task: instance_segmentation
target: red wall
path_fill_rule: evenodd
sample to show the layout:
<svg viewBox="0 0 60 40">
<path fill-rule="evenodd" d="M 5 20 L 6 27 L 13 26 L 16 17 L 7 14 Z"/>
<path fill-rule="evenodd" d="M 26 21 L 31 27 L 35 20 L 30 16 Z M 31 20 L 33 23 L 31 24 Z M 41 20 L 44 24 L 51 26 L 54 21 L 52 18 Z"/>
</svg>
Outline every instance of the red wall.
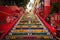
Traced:
<svg viewBox="0 0 60 40">
<path fill-rule="evenodd" d="M 44 12 L 43 16 L 44 14 L 44 20 L 50 12 L 50 0 L 44 0 Z"/>
<path fill-rule="evenodd" d="M 57 2 L 57 0 L 52 0 L 52 4 L 53 3 Z"/>
<path fill-rule="evenodd" d="M 44 9 L 44 20 L 50 12 L 50 6 L 45 6 Z"/>
</svg>

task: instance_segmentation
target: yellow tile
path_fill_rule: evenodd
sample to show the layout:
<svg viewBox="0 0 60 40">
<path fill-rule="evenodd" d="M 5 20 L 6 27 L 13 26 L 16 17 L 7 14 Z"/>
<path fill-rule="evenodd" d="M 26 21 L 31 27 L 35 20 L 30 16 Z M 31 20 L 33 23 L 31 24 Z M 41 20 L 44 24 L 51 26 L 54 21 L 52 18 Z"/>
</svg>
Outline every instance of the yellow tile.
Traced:
<svg viewBox="0 0 60 40">
<path fill-rule="evenodd" d="M 51 37 L 49 36 L 44 36 L 44 39 L 49 39 Z"/>
<path fill-rule="evenodd" d="M 35 26 L 30 26 L 33 28 Z"/>
<path fill-rule="evenodd" d="M 43 30 L 32 30 L 32 32 L 43 32 Z"/>
<path fill-rule="evenodd" d="M 14 30 L 14 32 L 28 32 L 28 30 Z"/>
<path fill-rule="evenodd" d="M 44 26 L 41 25 L 38 27 L 42 28 Z"/>
<path fill-rule="evenodd" d="M 20 28 L 20 25 L 17 25 L 16 28 Z"/>
<path fill-rule="evenodd" d="M 12 39 L 16 39 L 16 36 L 11 36 L 8 38 Z"/>
</svg>

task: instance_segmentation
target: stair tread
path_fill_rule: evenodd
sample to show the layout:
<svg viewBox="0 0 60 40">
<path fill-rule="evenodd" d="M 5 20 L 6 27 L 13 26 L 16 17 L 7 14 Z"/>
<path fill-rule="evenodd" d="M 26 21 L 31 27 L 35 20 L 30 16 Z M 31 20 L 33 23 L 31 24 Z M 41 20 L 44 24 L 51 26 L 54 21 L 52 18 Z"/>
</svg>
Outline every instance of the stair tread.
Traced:
<svg viewBox="0 0 60 40">
<path fill-rule="evenodd" d="M 25 29 L 27 30 L 11 30 L 15 33 L 16 32 L 20 33 L 21 32 L 31 32 L 29 31 L 34 32 L 38 32 L 36 33 L 41 32 L 46 32 L 46 30 L 29 30 Z"/>
</svg>

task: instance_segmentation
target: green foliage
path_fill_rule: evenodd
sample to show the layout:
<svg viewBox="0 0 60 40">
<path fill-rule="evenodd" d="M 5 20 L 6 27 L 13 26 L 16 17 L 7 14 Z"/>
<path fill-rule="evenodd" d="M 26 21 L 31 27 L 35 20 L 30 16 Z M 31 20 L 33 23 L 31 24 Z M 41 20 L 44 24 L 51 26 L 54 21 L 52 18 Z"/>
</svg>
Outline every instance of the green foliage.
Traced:
<svg viewBox="0 0 60 40">
<path fill-rule="evenodd" d="M 19 4 L 20 3 L 19 7 L 20 6 L 21 6 L 25 8 L 26 8 L 27 3 L 28 5 L 29 0 L 20 0 Z"/>
<path fill-rule="evenodd" d="M 24 7 L 25 9 L 27 2 L 28 4 L 29 0 L 2 0 L 3 4 L 3 6 L 8 5 L 9 6 L 13 5 L 17 5 L 19 7 Z"/>
<path fill-rule="evenodd" d="M 55 3 L 54 3 L 50 6 L 52 6 L 50 14 L 51 13 L 58 13 L 59 9 L 59 6 L 57 2 Z"/>
</svg>

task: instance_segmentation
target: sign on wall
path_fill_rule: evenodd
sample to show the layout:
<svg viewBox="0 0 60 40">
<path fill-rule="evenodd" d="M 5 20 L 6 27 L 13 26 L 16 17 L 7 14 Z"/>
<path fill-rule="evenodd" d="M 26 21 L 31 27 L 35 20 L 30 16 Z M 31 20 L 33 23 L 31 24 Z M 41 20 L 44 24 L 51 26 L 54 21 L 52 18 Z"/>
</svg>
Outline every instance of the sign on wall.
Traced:
<svg viewBox="0 0 60 40">
<path fill-rule="evenodd" d="M 50 0 L 44 0 L 44 6 L 50 6 Z"/>
</svg>

